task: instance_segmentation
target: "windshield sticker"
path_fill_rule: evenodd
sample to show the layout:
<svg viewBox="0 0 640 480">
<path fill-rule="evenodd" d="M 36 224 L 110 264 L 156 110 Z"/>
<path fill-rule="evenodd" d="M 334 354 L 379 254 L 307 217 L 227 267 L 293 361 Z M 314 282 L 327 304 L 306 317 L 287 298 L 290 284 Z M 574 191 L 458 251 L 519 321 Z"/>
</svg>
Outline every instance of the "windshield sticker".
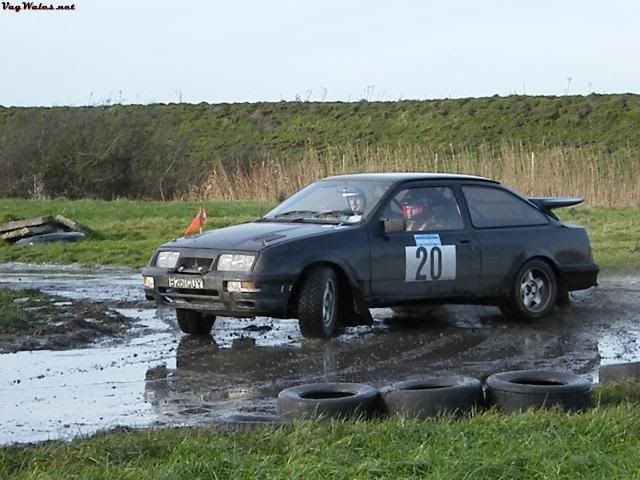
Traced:
<svg viewBox="0 0 640 480">
<path fill-rule="evenodd" d="M 414 235 L 415 242 L 416 246 L 426 246 L 441 245 L 440 235 L 436 234 L 422 234 L 418 235 Z"/>
<path fill-rule="evenodd" d="M 426 246 L 405 247 L 405 282 L 411 282 L 428 281 L 455 280 L 456 276 L 456 245 L 424 245 Z"/>
</svg>

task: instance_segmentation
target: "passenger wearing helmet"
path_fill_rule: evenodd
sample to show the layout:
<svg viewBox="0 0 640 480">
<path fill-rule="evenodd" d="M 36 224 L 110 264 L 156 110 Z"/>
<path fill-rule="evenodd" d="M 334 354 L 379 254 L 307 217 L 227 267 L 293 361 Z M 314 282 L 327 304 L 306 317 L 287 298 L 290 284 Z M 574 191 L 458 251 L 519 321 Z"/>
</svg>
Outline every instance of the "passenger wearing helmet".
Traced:
<svg viewBox="0 0 640 480">
<path fill-rule="evenodd" d="M 402 212 L 406 225 L 405 231 L 426 231 L 430 229 L 443 227 L 435 219 L 433 213 L 433 194 L 432 189 L 424 188 L 415 188 L 407 191 L 406 195 L 402 198 Z"/>
</svg>

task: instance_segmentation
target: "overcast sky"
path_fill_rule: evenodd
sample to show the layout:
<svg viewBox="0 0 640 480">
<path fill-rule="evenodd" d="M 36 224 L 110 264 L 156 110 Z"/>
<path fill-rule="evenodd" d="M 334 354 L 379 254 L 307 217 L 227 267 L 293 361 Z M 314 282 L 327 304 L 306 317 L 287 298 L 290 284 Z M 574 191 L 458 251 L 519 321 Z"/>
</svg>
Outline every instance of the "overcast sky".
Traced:
<svg viewBox="0 0 640 480">
<path fill-rule="evenodd" d="M 76 105 L 118 103 L 183 102 L 244 102 L 291 100 L 331 101 L 421 99 L 519 94 L 570 94 L 640 92 L 640 1 L 530 0 L 351 1 L 347 0 L 304 1 L 266 0 L 205 1 L 197 0 L 53 0 L 53 6 L 75 4 L 75 11 L 9 10 L 8 5 L 23 6 L 22 2 L 4 0 L 0 10 L 0 105 Z"/>
</svg>

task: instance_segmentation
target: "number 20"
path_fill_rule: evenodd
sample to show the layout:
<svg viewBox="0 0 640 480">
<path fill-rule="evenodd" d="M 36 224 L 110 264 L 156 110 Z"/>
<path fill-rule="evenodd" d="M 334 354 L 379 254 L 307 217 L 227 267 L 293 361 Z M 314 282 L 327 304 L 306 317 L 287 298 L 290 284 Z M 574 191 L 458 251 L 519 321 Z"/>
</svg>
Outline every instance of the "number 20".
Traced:
<svg viewBox="0 0 640 480">
<path fill-rule="evenodd" d="M 418 281 L 427 281 L 427 276 L 422 271 L 429 257 L 430 272 L 429 270 L 431 280 L 438 280 L 442 274 L 442 250 L 436 246 L 431 248 L 430 252 L 424 247 L 419 247 L 416 251 L 416 258 L 421 260 L 417 270 L 415 280 Z"/>
</svg>

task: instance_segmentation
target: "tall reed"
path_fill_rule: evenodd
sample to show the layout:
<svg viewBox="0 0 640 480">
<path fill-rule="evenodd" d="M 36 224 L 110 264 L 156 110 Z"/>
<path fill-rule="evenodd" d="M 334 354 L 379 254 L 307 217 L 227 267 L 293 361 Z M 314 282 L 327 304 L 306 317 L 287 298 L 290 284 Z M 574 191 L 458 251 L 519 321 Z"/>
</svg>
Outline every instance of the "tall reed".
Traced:
<svg viewBox="0 0 640 480">
<path fill-rule="evenodd" d="M 202 184 L 194 187 L 185 197 L 189 198 L 277 200 L 287 196 L 309 183 L 326 176 L 362 172 L 443 172 L 479 175 L 499 180 L 528 195 L 567 196 L 582 196 L 590 206 L 638 206 L 640 202 L 640 160 L 630 154 L 609 154 L 590 147 L 577 148 L 549 147 L 533 150 L 516 143 L 506 143 L 496 148 L 485 145 L 476 149 L 451 147 L 447 152 L 439 152 L 425 147 L 406 145 L 390 145 L 374 148 L 357 145 L 319 149 L 307 148 L 302 154 L 276 158 L 267 152 L 261 154 L 260 160 L 247 164 L 239 161 L 231 166 L 218 163 L 214 166 Z"/>
</svg>

